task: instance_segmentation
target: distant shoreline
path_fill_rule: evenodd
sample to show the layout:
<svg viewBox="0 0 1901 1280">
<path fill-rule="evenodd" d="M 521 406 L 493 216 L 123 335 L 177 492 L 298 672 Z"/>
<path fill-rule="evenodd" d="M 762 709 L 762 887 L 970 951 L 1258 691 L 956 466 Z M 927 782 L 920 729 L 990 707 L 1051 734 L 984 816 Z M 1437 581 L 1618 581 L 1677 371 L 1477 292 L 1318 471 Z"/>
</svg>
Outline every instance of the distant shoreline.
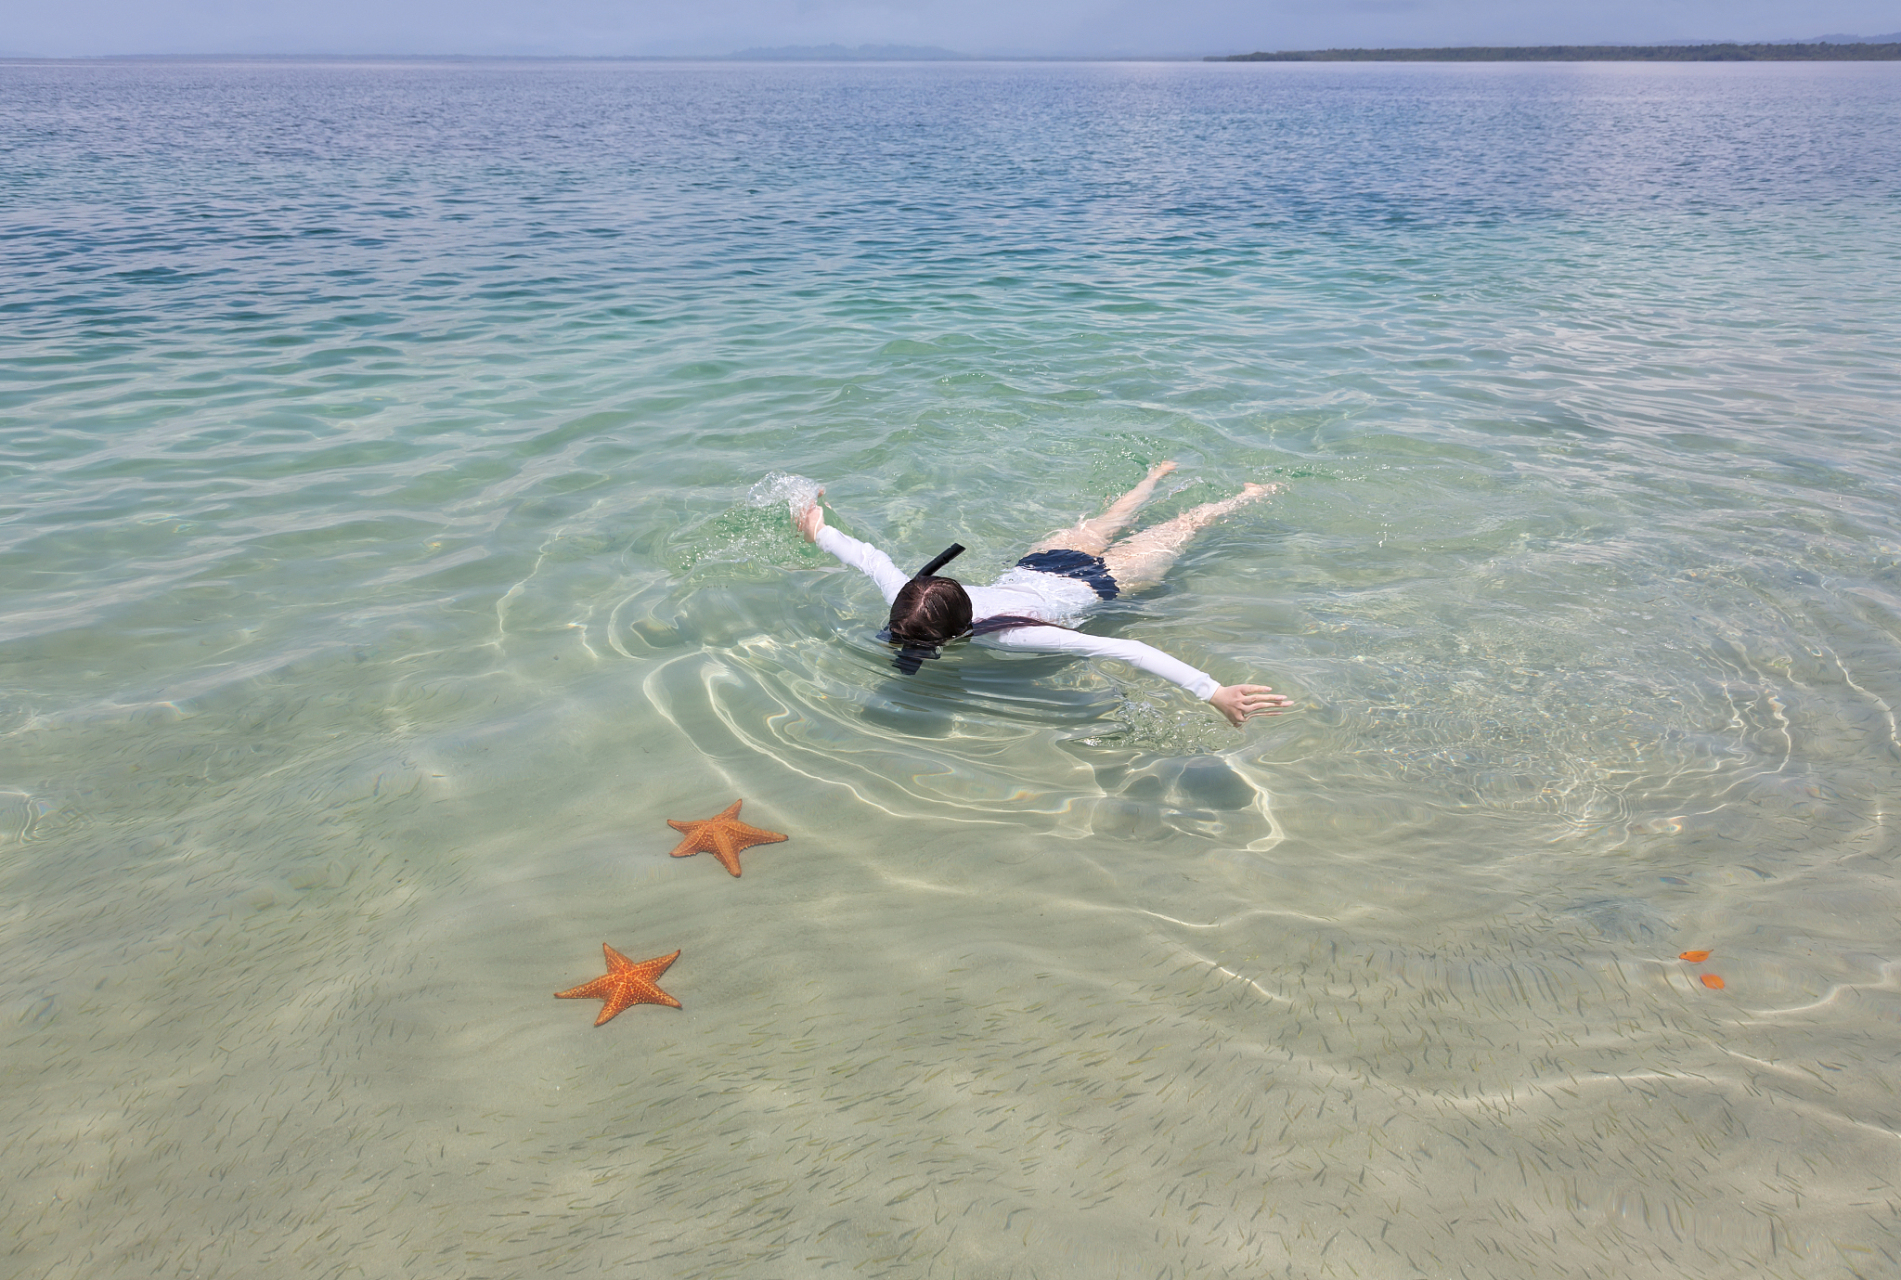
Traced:
<svg viewBox="0 0 1901 1280">
<path fill-rule="evenodd" d="M 1309 50 L 1207 56 L 1207 62 L 1504 62 L 1508 61 L 1687 62 L 1810 61 L 1901 61 L 1901 42 L 1894 43 L 1710 44 L 1680 46 L 1551 46 Z"/>
<path fill-rule="evenodd" d="M 1847 43 L 1751 44 L 1722 43 L 1678 46 L 1533 46 L 1264 51 L 1243 54 L 1198 56 L 1191 54 L 1102 56 L 1032 55 L 961 55 L 948 50 L 895 56 L 885 53 L 790 53 L 780 50 L 752 50 L 720 55 L 633 55 L 392 53 L 203 53 L 56 55 L 0 51 L 0 64 L 267 63 L 341 64 L 346 63 L 511 64 L 652 64 L 815 65 L 1042 63 L 1069 64 L 1303 62 L 1692 62 L 1901 61 L 1901 41 Z"/>
</svg>

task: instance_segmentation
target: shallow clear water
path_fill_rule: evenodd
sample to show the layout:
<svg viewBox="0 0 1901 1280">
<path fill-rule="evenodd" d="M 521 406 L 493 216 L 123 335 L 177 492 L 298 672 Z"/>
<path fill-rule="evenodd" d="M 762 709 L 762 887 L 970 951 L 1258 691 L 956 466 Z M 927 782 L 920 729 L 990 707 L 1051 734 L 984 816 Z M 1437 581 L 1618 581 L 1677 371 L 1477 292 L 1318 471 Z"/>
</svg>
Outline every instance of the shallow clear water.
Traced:
<svg viewBox="0 0 1901 1280">
<path fill-rule="evenodd" d="M 7 1028 L 0 1148 L 11 1177 L 9 1266 L 27 1275 L 1883 1276 L 1897 1270 L 1901 692 L 1901 68 L 1889 66 L 890 66 L 130 64 L 0 65 L 0 1004 Z M 1203 535 L 1157 594 L 1115 605 L 1095 625 L 1296 696 L 1298 711 L 1233 732 L 1181 691 L 1125 668 L 964 652 L 901 682 L 876 643 L 877 595 L 746 497 L 773 470 L 820 479 L 845 526 L 915 564 L 957 539 L 978 581 L 1170 457 L 1181 461 L 1155 517 L 1259 478 L 1289 488 Z M 636 1007 L 606 1026 L 549 994 L 597 975 L 603 940 L 637 959 L 683 950 L 662 984 L 685 1008 Z M 674 861 L 668 818 L 703 818 L 733 801 L 790 841 L 750 851 L 737 881 L 707 857 Z"/>
</svg>

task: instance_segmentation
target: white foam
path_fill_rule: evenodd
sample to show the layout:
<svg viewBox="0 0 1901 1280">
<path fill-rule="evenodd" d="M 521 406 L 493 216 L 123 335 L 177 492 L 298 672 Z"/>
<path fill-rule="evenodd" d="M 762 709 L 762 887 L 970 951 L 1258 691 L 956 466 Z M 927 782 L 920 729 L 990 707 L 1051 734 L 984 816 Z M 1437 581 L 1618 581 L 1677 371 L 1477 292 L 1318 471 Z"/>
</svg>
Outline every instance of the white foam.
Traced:
<svg viewBox="0 0 1901 1280">
<path fill-rule="evenodd" d="M 771 471 L 751 487 L 746 499 L 749 506 L 760 508 L 769 507 L 780 501 L 786 502 L 789 513 L 795 518 L 817 501 L 822 488 L 818 482 L 800 475 Z"/>
</svg>

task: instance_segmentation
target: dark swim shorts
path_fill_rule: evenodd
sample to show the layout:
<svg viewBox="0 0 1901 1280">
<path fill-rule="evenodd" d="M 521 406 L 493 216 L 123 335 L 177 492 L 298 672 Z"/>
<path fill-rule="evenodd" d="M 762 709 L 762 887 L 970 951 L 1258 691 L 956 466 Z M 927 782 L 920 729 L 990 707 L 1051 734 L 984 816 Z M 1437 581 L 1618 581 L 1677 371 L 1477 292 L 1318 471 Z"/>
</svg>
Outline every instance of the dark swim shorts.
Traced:
<svg viewBox="0 0 1901 1280">
<path fill-rule="evenodd" d="M 1104 600 L 1114 599 L 1119 593 L 1119 587 L 1107 569 L 1102 557 L 1067 548 L 1057 548 L 1033 553 L 1019 560 L 1017 567 L 1073 579 L 1087 583 Z"/>
</svg>

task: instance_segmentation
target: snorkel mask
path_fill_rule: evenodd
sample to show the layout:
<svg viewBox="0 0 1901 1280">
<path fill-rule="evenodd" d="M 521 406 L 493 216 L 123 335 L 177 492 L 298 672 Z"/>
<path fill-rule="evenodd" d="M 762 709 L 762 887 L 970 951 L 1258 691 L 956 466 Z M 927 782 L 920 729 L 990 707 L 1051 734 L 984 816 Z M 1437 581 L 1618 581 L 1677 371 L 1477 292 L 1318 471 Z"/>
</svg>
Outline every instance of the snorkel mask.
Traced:
<svg viewBox="0 0 1901 1280">
<path fill-rule="evenodd" d="M 941 656 L 937 645 L 904 642 L 894 639 L 888 627 L 877 634 L 877 638 L 885 643 L 900 645 L 900 651 L 892 660 L 894 666 L 904 675 L 913 675 L 920 669 L 924 660 L 935 660 Z M 912 575 L 912 581 L 934 575 L 938 570 L 964 552 L 966 548 L 960 544 L 954 543 Z"/>
</svg>

